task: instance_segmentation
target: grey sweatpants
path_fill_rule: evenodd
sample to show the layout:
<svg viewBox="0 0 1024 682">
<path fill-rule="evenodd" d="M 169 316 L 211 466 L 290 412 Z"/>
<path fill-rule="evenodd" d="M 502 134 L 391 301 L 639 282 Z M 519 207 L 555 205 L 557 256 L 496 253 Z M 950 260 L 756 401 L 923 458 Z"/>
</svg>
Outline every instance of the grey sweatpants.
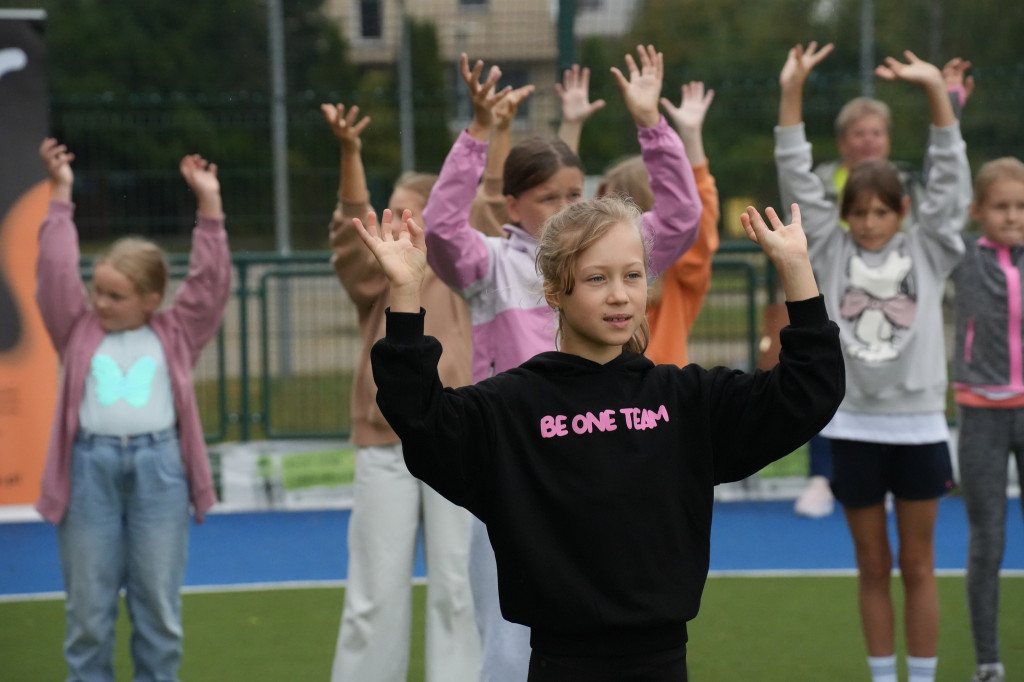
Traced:
<svg viewBox="0 0 1024 682">
<path fill-rule="evenodd" d="M 475 608 L 475 615 L 482 648 L 482 658 L 479 682 L 527 682 L 531 652 L 530 641 L 530 629 L 522 625 L 506 621 L 502 616 L 500 610 L 496 561 L 487 533 L 485 524 L 473 517 L 470 541 L 469 576 Z"/>
<path fill-rule="evenodd" d="M 1024 408 L 996 409 L 961 406 L 958 449 L 960 482 L 969 524 L 969 542 L 966 587 L 977 664 L 999 662 L 998 641 L 999 573 L 1004 553 L 1007 506 L 1008 456 L 1012 451 L 1019 472 L 1024 472 Z"/>
</svg>

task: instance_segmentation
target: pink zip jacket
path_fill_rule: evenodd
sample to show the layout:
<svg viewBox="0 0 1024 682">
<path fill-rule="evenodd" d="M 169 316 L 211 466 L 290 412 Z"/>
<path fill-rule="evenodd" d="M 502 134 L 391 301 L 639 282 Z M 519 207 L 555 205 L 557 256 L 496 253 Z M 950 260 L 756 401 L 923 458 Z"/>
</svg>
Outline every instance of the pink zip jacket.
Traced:
<svg viewBox="0 0 1024 682">
<path fill-rule="evenodd" d="M 35 508 L 46 520 L 58 525 L 67 510 L 71 491 L 71 452 L 79 424 L 78 410 L 92 358 L 105 333 L 96 314 L 91 308 L 79 272 L 78 234 L 73 221 L 74 204 L 53 200 L 40 230 L 36 298 L 44 323 L 62 363 L 63 369 L 39 499 Z M 189 272 L 170 306 L 155 313 L 148 322 L 163 346 L 171 382 L 180 445 L 196 521 L 201 522 L 206 511 L 217 501 L 190 372 L 204 347 L 217 331 L 229 297 L 232 271 L 224 219 L 199 215 L 193 233 Z"/>
<path fill-rule="evenodd" d="M 475 382 L 517 366 L 538 353 L 553 350 L 556 325 L 554 314 L 544 300 L 541 279 L 535 268 L 536 239 L 517 226 L 505 224 L 509 238 L 486 237 L 468 223 L 469 213 L 486 161 L 487 144 L 463 131 L 448 154 L 423 214 L 429 264 L 443 281 L 468 301 L 473 331 L 473 377 Z M 653 277 L 670 266 L 696 241 L 701 213 L 701 204 L 693 172 L 680 137 L 663 118 L 652 128 L 638 127 L 638 137 L 655 198 L 654 208 L 643 215 L 643 226 L 652 244 L 649 275 Z"/>
</svg>

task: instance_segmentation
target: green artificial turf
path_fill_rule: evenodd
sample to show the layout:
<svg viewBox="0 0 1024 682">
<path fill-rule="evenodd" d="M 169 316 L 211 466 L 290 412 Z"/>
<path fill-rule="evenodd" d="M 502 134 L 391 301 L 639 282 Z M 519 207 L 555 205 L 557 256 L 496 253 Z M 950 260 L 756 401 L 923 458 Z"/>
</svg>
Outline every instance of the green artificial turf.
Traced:
<svg viewBox="0 0 1024 682">
<path fill-rule="evenodd" d="M 745 680 L 773 682 L 868 679 L 856 603 L 856 579 L 852 577 L 723 577 L 709 579 L 700 614 L 690 625 L 689 661 L 690 677 L 694 682 Z M 298 589 L 186 594 L 185 601 L 186 656 L 180 675 L 183 682 L 314 682 L 328 679 L 343 599 L 343 588 Z M 63 627 L 63 601 L 57 600 L 0 602 L 0 680 L 16 682 L 42 682 L 63 679 L 64 668 L 60 650 Z M 964 682 L 974 669 L 962 577 L 939 577 L 942 614 L 937 682 Z M 1002 656 L 1011 680 L 1024 673 L 1024 643 L 1016 635 L 1024 624 L 1024 578 L 1002 579 Z M 414 590 L 413 644 L 408 681 L 423 681 L 423 609 L 425 589 L 418 585 Z M 118 680 L 130 680 L 126 619 L 121 615 L 117 657 Z M 899 580 L 894 580 L 894 596 L 901 603 Z"/>
</svg>

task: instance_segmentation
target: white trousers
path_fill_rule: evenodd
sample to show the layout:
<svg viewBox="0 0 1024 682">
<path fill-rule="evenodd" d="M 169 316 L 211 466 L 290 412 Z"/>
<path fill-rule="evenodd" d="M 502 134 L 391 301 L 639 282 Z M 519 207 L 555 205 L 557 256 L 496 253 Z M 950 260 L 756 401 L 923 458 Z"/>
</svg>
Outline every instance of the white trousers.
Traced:
<svg viewBox="0 0 1024 682">
<path fill-rule="evenodd" d="M 418 528 L 422 521 L 427 569 L 427 596 L 425 656 L 426 682 L 476 682 L 480 667 L 480 646 L 468 577 L 468 554 L 471 513 L 450 503 L 409 473 L 399 444 L 359 448 L 356 453 L 353 509 L 348 530 L 349 566 L 343 611 L 332 671 L 331 682 L 405 682 L 409 659 L 412 606 L 412 577 Z"/>
<path fill-rule="evenodd" d="M 531 652 L 529 627 L 506 621 L 500 613 L 496 563 L 493 550 L 488 537 L 485 524 L 474 517 L 472 521 L 471 547 L 469 567 L 477 624 L 479 629 L 482 648 L 482 661 L 479 682 L 527 682 Z"/>
</svg>

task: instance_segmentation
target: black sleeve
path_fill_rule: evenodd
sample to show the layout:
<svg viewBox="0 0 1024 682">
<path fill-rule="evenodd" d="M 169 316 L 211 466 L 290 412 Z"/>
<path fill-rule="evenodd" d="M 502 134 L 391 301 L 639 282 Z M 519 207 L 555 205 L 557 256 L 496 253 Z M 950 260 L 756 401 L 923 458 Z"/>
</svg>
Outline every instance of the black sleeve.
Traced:
<svg viewBox="0 0 1024 682">
<path fill-rule="evenodd" d="M 376 401 L 387 421 L 402 441 L 404 457 L 409 471 L 447 499 L 476 513 L 478 493 L 467 467 L 467 454 L 480 453 L 486 446 L 482 438 L 484 420 L 473 398 L 477 392 L 471 387 L 456 390 L 443 388 L 436 368 L 443 349 L 437 339 L 423 335 L 424 313 L 393 313 L 386 311 L 386 336 L 374 344 L 370 354 L 372 370 L 377 389 Z"/>
<path fill-rule="evenodd" d="M 779 362 L 772 370 L 749 373 L 722 371 L 711 375 L 710 416 L 715 466 L 715 483 L 741 480 L 800 447 L 827 425 L 842 401 L 845 391 L 845 370 L 837 326 L 828 317 L 821 295 L 813 299 L 787 303 L 790 324 L 781 330 L 781 349 Z"/>
</svg>

